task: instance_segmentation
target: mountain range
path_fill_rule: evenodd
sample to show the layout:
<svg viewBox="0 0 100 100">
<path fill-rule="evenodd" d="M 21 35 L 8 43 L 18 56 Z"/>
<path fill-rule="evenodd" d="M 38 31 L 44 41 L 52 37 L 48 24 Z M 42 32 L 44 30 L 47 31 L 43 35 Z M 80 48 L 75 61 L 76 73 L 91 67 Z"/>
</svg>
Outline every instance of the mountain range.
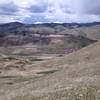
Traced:
<svg viewBox="0 0 100 100">
<path fill-rule="evenodd" d="M 82 43 L 84 44 L 82 45 L 88 45 L 89 39 L 90 41 L 92 40 L 96 41 L 96 40 L 100 39 L 99 29 L 100 23 L 98 22 L 82 24 L 83 23 L 77 24 L 79 23 L 61 23 L 63 24 L 56 23 L 52 23 L 36 24 L 25 24 L 17 22 L 12 22 L 14 23 L 0 24 L 0 45 L 3 46 L 7 46 L 12 45 L 12 46 L 28 44 L 28 43 L 37 44 L 41 44 L 39 43 L 46 44 L 51 44 L 51 40 L 52 41 L 56 42 L 56 38 L 59 41 L 63 39 L 63 40 L 67 40 L 62 42 L 66 43 L 71 42 L 67 39 L 64 38 L 69 38 L 73 39 L 70 41 L 76 43 L 73 40 L 77 40 L 76 41 L 77 42 L 78 42 L 77 39 L 80 43 L 87 40 L 88 41 L 87 44 Z M 94 33 L 95 31 L 95 35 Z M 80 45 L 79 47 L 81 47 Z"/>
</svg>

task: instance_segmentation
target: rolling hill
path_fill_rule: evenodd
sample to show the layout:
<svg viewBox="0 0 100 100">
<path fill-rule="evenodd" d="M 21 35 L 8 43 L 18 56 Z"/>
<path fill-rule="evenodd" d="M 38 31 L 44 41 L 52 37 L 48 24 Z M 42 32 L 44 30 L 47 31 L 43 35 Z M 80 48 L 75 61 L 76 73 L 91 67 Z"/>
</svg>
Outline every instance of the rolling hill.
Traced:
<svg viewBox="0 0 100 100">
<path fill-rule="evenodd" d="M 100 23 L 96 22 L 92 23 L 88 23 L 84 24 L 80 23 L 65 23 L 59 24 L 55 23 L 33 24 L 29 25 L 17 22 L 13 22 L 15 23 L 1 24 L 0 27 L 0 100 L 100 100 L 100 32 Z"/>
<path fill-rule="evenodd" d="M 43 76 L 38 77 L 34 79 L 32 77 L 24 80 L 20 80 L 19 83 L 14 83 L 2 86 L 0 90 L 3 90 L 1 91 L 0 92 L 0 98 L 2 98 L 2 100 L 9 100 L 6 98 L 10 98 L 12 100 L 73 100 L 99 100 L 100 92 L 99 93 L 100 89 L 100 42 L 98 42 L 93 44 L 78 51 L 68 55 L 60 58 L 56 58 L 49 60 L 48 59 L 49 67 L 53 69 L 50 71 L 43 71 L 37 74 L 43 74 Z M 3 88 L 7 86 L 9 87 L 5 88 Z M 14 80 L 13 78 L 12 80 Z"/>
<path fill-rule="evenodd" d="M 67 52 L 70 52 L 70 48 L 73 51 L 77 50 L 90 44 L 95 42 L 99 39 L 99 35 L 100 35 L 97 29 L 96 28 L 97 32 L 94 36 L 94 34 L 95 28 L 93 32 L 93 27 L 95 27 L 100 24 L 100 23 L 90 23 L 86 24 L 68 23 L 64 23 L 60 24 L 54 23 L 34 24 L 29 24 L 31 25 L 24 24 L 17 22 L 12 22 L 14 23 L 2 24 L 0 26 L 0 46 L 5 47 L 19 46 L 31 44 L 33 45 L 37 45 L 38 52 L 43 53 L 51 54 L 49 53 L 56 54 L 63 54 Z M 95 38 L 92 38 L 93 37 Z"/>
</svg>

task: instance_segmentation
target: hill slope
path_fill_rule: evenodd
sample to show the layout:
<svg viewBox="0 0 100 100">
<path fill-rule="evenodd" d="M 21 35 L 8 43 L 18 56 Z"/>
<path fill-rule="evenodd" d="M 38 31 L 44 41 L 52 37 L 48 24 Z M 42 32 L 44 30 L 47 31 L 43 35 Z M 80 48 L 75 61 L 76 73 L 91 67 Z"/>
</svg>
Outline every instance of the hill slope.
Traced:
<svg viewBox="0 0 100 100">
<path fill-rule="evenodd" d="M 73 36 L 75 38 L 76 38 L 75 36 L 80 36 L 87 39 L 96 40 L 100 40 L 100 23 L 88 23 L 84 24 L 80 23 L 81 24 L 75 23 L 64 23 L 60 24 L 54 23 L 35 24 L 29 24 L 31 25 L 24 24 L 17 22 L 13 22 L 15 23 L 1 24 L 0 25 L 0 45 L 2 46 L 17 45 L 21 45 L 29 43 L 37 44 L 40 43 L 44 44 L 47 43 L 47 44 L 51 42 L 51 40 L 55 38 L 56 37 L 58 36 L 56 35 L 60 35 L 61 37 L 57 37 L 60 38 L 61 38 L 63 36 L 68 35 L 68 34 Z M 55 35 L 54 37 L 50 37 L 50 35 Z"/>
<path fill-rule="evenodd" d="M 93 44 L 74 53 L 73 53 L 61 58 L 57 58 L 48 61 L 49 65 L 49 67 L 55 68 L 57 70 L 53 73 L 44 73 L 44 76 L 43 76 L 39 78 L 33 79 L 12 85 L 9 86 L 9 88 L 5 88 L 1 87 L 2 93 L 0 90 L 0 96 L 2 99 L 3 100 L 9 100 L 6 98 L 10 98 L 12 100 L 99 100 L 100 98 L 100 42 L 96 42 L 98 43 Z M 4 94 L 4 95 L 1 94 L 5 93 Z"/>
</svg>

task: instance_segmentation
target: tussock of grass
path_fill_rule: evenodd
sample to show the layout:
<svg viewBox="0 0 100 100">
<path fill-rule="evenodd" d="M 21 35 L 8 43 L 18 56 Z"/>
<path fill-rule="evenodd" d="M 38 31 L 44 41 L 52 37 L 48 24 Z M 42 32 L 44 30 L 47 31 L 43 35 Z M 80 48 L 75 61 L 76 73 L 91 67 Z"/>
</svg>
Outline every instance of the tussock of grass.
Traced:
<svg viewBox="0 0 100 100">
<path fill-rule="evenodd" d="M 74 87 L 70 89 L 64 89 L 60 91 L 55 90 L 54 92 L 46 94 L 46 96 L 44 93 L 44 96 L 35 97 L 31 95 L 29 96 L 30 95 L 24 96 L 19 96 L 15 98 L 11 99 L 14 100 L 100 100 L 100 91 L 99 93 L 100 89 L 99 91 L 100 88 L 99 88 L 95 86 L 90 85 L 88 86 L 84 86 Z"/>
<path fill-rule="evenodd" d="M 48 95 L 48 100 L 100 100 L 100 93 L 98 93 L 98 91 L 97 87 L 93 86 L 85 86 L 83 87 L 73 88 L 69 90 L 65 90 L 58 92 L 52 93 Z"/>
</svg>

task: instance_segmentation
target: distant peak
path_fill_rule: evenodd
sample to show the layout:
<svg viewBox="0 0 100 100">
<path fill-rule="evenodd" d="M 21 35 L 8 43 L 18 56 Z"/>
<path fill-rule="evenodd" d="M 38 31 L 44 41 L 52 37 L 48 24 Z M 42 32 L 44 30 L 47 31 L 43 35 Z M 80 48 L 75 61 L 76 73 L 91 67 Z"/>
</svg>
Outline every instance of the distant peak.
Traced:
<svg viewBox="0 0 100 100">
<path fill-rule="evenodd" d="M 11 22 L 9 23 L 4 23 L 0 24 L 0 26 L 3 26 L 1 27 L 6 26 L 17 26 L 15 25 L 19 26 L 24 25 L 23 23 L 19 22 Z"/>
<path fill-rule="evenodd" d="M 19 22 L 12 22 L 10 23 L 6 23 L 9 24 L 18 24 L 23 25 L 23 23 Z"/>
</svg>

